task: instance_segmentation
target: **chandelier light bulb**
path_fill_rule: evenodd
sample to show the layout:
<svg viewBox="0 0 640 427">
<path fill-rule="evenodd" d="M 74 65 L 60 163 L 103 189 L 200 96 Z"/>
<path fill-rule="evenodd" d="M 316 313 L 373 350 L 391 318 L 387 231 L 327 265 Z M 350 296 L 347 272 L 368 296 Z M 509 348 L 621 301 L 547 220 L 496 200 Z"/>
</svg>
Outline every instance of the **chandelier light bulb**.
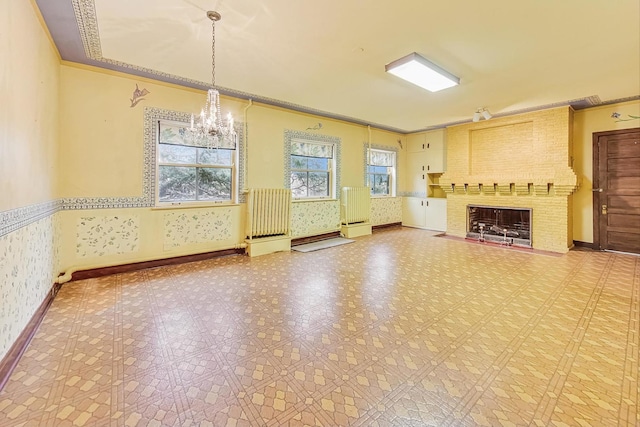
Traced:
<svg viewBox="0 0 640 427">
<path fill-rule="evenodd" d="M 207 15 L 212 22 L 212 82 L 211 89 L 208 90 L 206 102 L 200 113 L 199 119 L 196 121 L 193 113 L 191 116 L 191 122 L 187 132 L 195 145 L 210 148 L 227 148 L 236 149 L 237 134 L 234 127 L 234 122 L 231 112 L 227 114 L 226 120 L 223 120 L 220 105 L 220 96 L 215 84 L 215 23 L 221 19 L 221 15 L 217 12 L 208 10 Z"/>
</svg>

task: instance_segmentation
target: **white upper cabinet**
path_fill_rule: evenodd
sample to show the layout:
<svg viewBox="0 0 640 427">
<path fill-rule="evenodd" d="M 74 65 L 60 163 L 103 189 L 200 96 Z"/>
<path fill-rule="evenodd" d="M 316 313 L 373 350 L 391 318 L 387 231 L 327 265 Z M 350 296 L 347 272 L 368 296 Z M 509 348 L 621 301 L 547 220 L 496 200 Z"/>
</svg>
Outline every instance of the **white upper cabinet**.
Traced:
<svg viewBox="0 0 640 427">
<path fill-rule="evenodd" d="M 425 134 L 425 152 L 427 153 L 426 172 L 430 174 L 435 173 L 443 173 L 446 169 L 446 152 L 445 133 L 445 129 L 437 129 L 439 130 L 430 131 Z"/>
<path fill-rule="evenodd" d="M 427 132 L 425 135 L 425 149 L 432 152 L 439 151 L 445 151 L 445 129 L 438 129 L 436 130 Z"/>
<path fill-rule="evenodd" d="M 407 176 L 409 180 L 409 192 L 416 192 L 425 193 L 427 183 L 426 178 L 427 160 L 427 156 L 425 152 L 416 152 L 409 155 L 407 159 Z"/>
<path fill-rule="evenodd" d="M 426 147 L 426 141 L 424 132 L 423 133 L 415 134 L 408 135 L 407 140 L 407 152 L 412 153 L 417 152 L 421 152 L 425 151 Z"/>
</svg>

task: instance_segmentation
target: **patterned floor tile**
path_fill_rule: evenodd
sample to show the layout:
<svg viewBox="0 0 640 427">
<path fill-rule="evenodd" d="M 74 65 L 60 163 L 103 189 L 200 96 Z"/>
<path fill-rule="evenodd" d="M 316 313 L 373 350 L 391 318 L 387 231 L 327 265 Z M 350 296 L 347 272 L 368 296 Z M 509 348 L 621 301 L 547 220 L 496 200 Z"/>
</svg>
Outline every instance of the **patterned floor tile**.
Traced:
<svg viewBox="0 0 640 427">
<path fill-rule="evenodd" d="M 233 256 L 64 284 L 0 396 L 0 426 L 7 426 L 349 426 L 563 426 L 640 425 L 638 353 L 640 346 L 640 257 L 580 250 L 554 257 L 440 238 L 422 230 L 395 228 L 357 239 L 356 243 L 310 253 L 285 252 L 254 258 Z"/>
</svg>

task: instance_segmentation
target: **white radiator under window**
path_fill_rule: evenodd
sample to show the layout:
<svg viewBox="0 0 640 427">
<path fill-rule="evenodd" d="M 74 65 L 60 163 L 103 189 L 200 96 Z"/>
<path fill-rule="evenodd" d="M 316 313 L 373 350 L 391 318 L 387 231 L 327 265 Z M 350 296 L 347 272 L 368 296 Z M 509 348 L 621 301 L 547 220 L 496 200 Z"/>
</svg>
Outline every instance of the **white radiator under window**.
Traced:
<svg viewBox="0 0 640 427">
<path fill-rule="evenodd" d="M 291 191 L 288 189 L 278 189 L 262 188 L 260 189 L 249 189 L 247 200 L 247 209 L 246 236 L 250 239 L 258 237 L 285 235 L 289 235 L 290 231 Z"/>
<path fill-rule="evenodd" d="M 369 222 L 370 218 L 370 187 L 343 187 L 341 195 L 341 223 L 347 225 L 357 223 L 362 223 Z"/>
</svg>

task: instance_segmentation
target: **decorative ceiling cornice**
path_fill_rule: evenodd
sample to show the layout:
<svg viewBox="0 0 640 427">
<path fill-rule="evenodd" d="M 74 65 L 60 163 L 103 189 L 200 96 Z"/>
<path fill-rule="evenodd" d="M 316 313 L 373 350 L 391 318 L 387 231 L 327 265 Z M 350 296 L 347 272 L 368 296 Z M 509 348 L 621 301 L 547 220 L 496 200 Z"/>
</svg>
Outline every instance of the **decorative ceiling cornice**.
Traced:
<svg viewBox="0 0 640 427">
<path fill-rule="evenodd" d="M 48 26 L 48 17 L 53 21 L 63 17 L 67 20 L 54 31 L 48 27 L 63 60 L 93 66 L 168 83 L 187 88 L 206 91 L 211 87 L 208 83 L 104 57 L 102 53 L 97 15 L 94 0 L 76 0 L 51 2 L 47 0 L 35 0 Z M 412 130 L 402 129 L 353 117 L 334 113 L 281 100 L 224 87 L 216 87 L 222 95 L 247 100 L 272 106 L 363 126 L 368 126 L 404 135 L 419 132 L 437 129 L 470 122 L 472 118 L 454 121 Z M 494 118 L 569 105 L 576 110 L 639 99 L 639 95 L 607 101 L 602 101 L 597 94 L 585 98 L 549 104 L 524 109 L 495 113 Z M 77 34 L 73 27 L 72 20 L 77 24 Z"/>
<path fill-rule="evenodd" d="M 126 73 L 150 78 L 191 88 L 207 91 L 212 85 L 204 82 L 184 77 L 107 58 L 102 55 L 97 18 L 94 0 L 72 0 L 73 8 L 86 58 L 99 62 L 111 65 L 107 68 Z M 343 115 L 328 112 L 284 101 L 257 95 L 225 87 L 215 86 L 222 95 L 252 101 L 336 120 L 344 121 L 360 125 L 373 127 L 397 133 L 407 133 L 404 130 Z"/>
</svg>

